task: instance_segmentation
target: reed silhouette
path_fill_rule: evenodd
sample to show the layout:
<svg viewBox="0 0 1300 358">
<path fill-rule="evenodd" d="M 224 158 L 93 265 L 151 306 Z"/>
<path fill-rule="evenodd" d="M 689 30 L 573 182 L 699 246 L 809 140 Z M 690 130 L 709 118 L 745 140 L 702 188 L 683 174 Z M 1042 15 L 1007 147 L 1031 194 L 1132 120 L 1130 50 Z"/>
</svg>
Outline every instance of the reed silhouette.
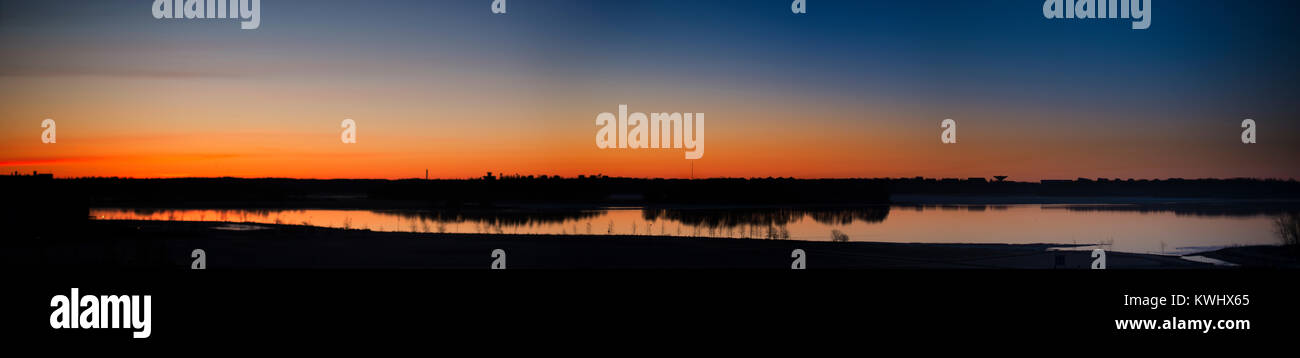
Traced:
<svg viewBox="0 0 1300 358">
<path fill-rule="evenodd" d="M 1275 224 L 1276 232 L 1281 240 L 1283 245 L 1292 246 L 1300 245 L 1300 212 L 1289 212 L 1279 215 L 1275 220 Z"/>
</svg>

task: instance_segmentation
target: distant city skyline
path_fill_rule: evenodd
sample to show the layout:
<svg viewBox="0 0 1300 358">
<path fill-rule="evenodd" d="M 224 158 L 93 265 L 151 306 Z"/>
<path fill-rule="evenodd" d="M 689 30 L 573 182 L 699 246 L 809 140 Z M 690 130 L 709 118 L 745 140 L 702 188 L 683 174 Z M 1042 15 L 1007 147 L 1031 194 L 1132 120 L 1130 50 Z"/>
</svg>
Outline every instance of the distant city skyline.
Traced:
<svg viewBox="0 0 1300 358">
<path fill-rule="evenodd" d="M 1156 1 L 1151 28 L 1134 31 L 1126 21 L 1075 21 L 1043 18 L 1041 1 L 812 1 L 807 14 L 791 14 L 789 0 L 621 1 L 511 1 L 508 15 L 492 15 L 488 1 L 263 1 L 257 30 L 242 30 L 230 20 L 167 21 L 153 18 L 147 1 L 0 1 L 0 50 L 0 67 L 0 172 L 53 173 L 58 177 L 148 177 L 424 178 L 476 178 L 487 172 L 534 175 L 690 178 L 734 177 L 857 178 L 962 178 L 1004 175 L 1015 181 L 1087 178 L 1300 178 L 1299 50 L 1293 45 L 1300 28 L 1290 17 L 1300 5 L 1289 1 Z M 630 111 L 707 113 L 708 155 L 684 161 L 682 151 L 626 151 L 597 149 L 595 118 L 624 104 Z M 940 121 L 950 118 L 958 122 L 958 143 L 940 144 Z M 1258 144 L 1242 144 L 1240 122 L 1249 117 L 1258 123 Z M 339 143 L 341 120 L 356 120 L 357 144 Z M 43 145 L 41 121 L 57 120 L 58 142 Z"/>
</svg>

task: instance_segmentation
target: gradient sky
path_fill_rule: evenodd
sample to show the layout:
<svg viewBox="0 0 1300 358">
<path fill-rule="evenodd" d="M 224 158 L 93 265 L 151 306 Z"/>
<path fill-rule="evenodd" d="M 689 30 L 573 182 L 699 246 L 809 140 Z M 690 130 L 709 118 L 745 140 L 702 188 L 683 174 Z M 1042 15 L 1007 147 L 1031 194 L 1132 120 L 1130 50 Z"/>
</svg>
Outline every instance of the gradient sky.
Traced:
<svg viewBox="0 0 1300 358">
<path fill-rule="evenodd" d="M 1154 1 L 1151 28 L 1131 31 L 1128 20 L 1049 20 L 1042 17 L 1042 0 L 934 1 L 809 1 L 809 14 L 790 14 L 790 0 L 508 0 L 508 15 L 491 15 L 488 1 L 262 1 L 260 30 L 240 30 L 237 20 L 156 20 L 149 10 L 152 1 L 2 1 L 0 10 L 0 171 L 53 172 L 56 176 L 394 178 L 423 177 L 460 178 L 492 173 L 688 177 L 693 162 L 696 176 L 891 177 L 987 177 L 1006 174 L 1017 180 L 1087 177 L 1300 177 L 1300 70 L 1297 66 L 1300 4 L 1293 1 Z M 682 150 L 600 150 L 595 146 L 596 114 L 616 111 L 620 103 L 642 112 L 705 112 L 705 158 L 685 161 Z M 939 122 L 947 117 L 958 121 L 958 144 L 941 145 Z M 1259 144 L 1242 145 L 1240 122 L 1247 117 L 1259 122 Z M 358 122 L 358 145 L 341 144 L 339 124 L 346 117 Z M 41 144 L 42 119 L 57 120 L 58 144 Z"/>
</svg>

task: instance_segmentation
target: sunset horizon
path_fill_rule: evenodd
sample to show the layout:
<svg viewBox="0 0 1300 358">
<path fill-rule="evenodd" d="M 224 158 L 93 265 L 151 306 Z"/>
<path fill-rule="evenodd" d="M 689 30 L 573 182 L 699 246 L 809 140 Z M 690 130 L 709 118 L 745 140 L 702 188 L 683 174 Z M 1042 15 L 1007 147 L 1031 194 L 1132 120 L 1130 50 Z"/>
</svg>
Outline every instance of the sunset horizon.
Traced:
<svg viewBox="0 0 1300 358">
<path fill-rule="evenodd" d="M 789 1 L 700 3 L 524 2 L 513 4 L 518 20 L 495 16 L 475 2 L 400 2 L 406 11 L 381 16 L 347 11 L 358 3 L 320 0 L 307 10 L 289 2 L 267 1 L 259 29 L 245 31 L 228 21 L 163 22 L 136 8 L 91 2 L 65 7 L 47 3 L 6 3 L 0 33 L 6 52 L 27 54 L 1 59 L 0 172 L 52 172 L 59 176 L 178 177 L 400 178 L 473 178 L 489 171 L 570 176 L 599 173 L 612 176 L 682 178 L 697 177 L 782 177 L 815 178 L 1007 176 L 1021 180 L 1078 178 L 1300 178 L 1300 167 L 1284 165 L 1300 155 L 1300 112 L 1287 104 L 1300 82 L 1300 72 L 1288 60 L 1296 51 L 1286 34 L 1266 31 L 1272 20 L 1251 6 L 1233 10 L 1254 15 L 1182 17 L 1198 7 L 1170 8 L 1168 19 L 1139 32 L 1120 25 L 1064 26 L 1021 4 L 956 2 L 940 8 L 908 3 L 827 2 L 825 11 L 787 17 Z M 622 104 L 634 112 L 707 113 L 707 155 L 683 160 L 683 150 L 625 150 L 597 148 L 598 114 L 616 111 Z M 1259 141 L 1245 146 L 1239 139 L 1243 119 L 1257 120 Z M 950 145 L 939 141 L 945 118 L 960 124 L 960 140 Z M 355 120 L 356 144 L 339 143 L 340 120 Z M 623 21 L 661 24 L 658 29 L 607 26 L 611 12 Z M 57 143 L 41 142 L 44 119 L 57 122 Z M 896 15 L 863 21 L 852 15 L 884 12 Z M 1267 22 L 1258 27 L 1242 26 L 1245 17 Z M 1225 35 L 1198 31 L 1214 23 Z M 346 18 L 346 29 L 327 26 Z M 41 18 L 69 18 L 78 22 L 45 21 Z"/>
</svg>

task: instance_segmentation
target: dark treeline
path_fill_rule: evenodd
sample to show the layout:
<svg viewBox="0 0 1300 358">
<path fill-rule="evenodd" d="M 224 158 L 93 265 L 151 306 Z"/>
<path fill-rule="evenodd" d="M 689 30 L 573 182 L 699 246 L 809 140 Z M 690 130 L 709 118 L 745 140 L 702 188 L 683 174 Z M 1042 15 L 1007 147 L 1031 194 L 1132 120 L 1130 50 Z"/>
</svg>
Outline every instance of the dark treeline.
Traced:
<svg viewBox="0 0 1300 358">
<path fill-rule="evenodd" d="M 939 179 L 909 178 L 889 180 L 890 191 L 895 194 L 1030 196 L 1092 197 L 1107 196 L 1132 197 L 1183 198 L 1276 199 L 1300 199 L 1300 182 L 1293 180 L 1250 179 L 1246 178 L 1230 179 L 1184 179 L 1174 178 L 1161 180 L 1109 179 L 1044 180 L 1039 182 L 988 181 L 983 178 L 957 179 Z"/>
<path fill-rule="evenodd" d="M 1095 180 L 1045 181 L 1038 183 L 968 179 L 800 179 L 778 178 L 754 179 L 649 179 L 594 177 L 569 178 L 549 177 L 492 177 L 458 180 L 337 180 L 208 178 L 150 179 L 92 178 L 54 179 L 48 175 L 34 176 L 0 176 L 11 199 L 6 211 L 12 216 L 32 207 L 97 207 L 307 208 L 411 209 L 508 206 L 515 204 L 572 205 L 633 205 L 656 206 L 691 205 L 735 207 L 756 206 L 814 207 L 888 204 L 892 194 L 1003 196 L 1113 196 L 1136 197 L 1289 200 L 1300 199 L 1300 184 L 1295 181 L 1240 179 Z"/>
<path fill-rule="evenodd" d="M 38 236 L 58 230 L 71 229 L 86 220 L 88 214 L 89 200 L 74 188 L 75 184 L 67 181 L 55 180 L 48 173 L 39 175 L 0 175 L 0 187 L 3 192 L 3 205 L 0 205 L 0 223 L 4 224 L 6 234 L 16 237 L 29 236 Z"/>
<path fill-rule="evenodd" d="M 138 179 L 92 178 L 60 180 L 98 206 L 128 206 L 285 207 L 303 206 L 314 207 L 408 208 L 506 205 L 519 203 L 568 204 L 710 204 L 733 205 L 804 204 L 879 204 L 888 202 L 888 182 L 881 180 L 827 179 L 823 180 L 771 179 L 709 179 L 693 180 L 590 177 L 586 178 L 492 178 L 461 180 L 329 180 L 208 178 L 170 179 Z"/>
<path fill-rule="evenodd" d="M 370 193 L 372 198 L 429 200 L 453 206 L 471 203 L 529 202 L 561 203 L 697 204 L 746 205 L 785 204 L 871 204 L 888 203 L 888 185 L 885 181 L 838 179 L 810 180 L 780 179 L 710 179 L 692 180 L 670 179 L 594 178 L 560 179 L 504 178 L 506 179 L 429 181 L 419 180 L 393 181 Z"/>
</svg>

